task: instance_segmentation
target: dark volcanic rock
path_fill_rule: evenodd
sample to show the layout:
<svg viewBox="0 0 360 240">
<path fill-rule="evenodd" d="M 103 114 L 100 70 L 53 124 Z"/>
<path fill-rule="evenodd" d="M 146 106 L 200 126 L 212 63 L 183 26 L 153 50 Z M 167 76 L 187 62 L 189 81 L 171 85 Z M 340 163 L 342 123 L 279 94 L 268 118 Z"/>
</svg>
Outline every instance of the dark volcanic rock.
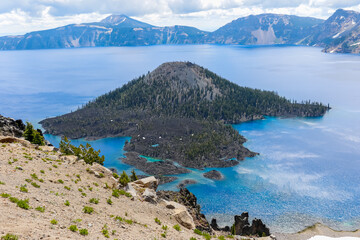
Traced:
<svg viewBox="0 0 360 240">
<path fill-rule="evenodd" d="M 178 179 L 177 177 L 170 176 L 166 176 L 159 175 L 155 176 L 159 181 L 159 185 L 169 183 L 174 181 Z"/>
<path fill-rule="evenodd" d="M 127 164 L 134 166 L 138 169 L 148 174 L 153 175 L 162 175 L 181 174 L 191 172 L 185 168 L 180 167 L 173 164 L 173 162 L 168 160 L 155 162 L 148 162 L 145 158 L 139 157 L 139 154 L 135 152 L 127 152 L 126 154 L 125 152 L 126 158 L 122 158 L 122 161 Z"/>
<path fill-rule="evenodd" d="M 264 235 L 268 236 L 270 235 L 270 231 L 262 221 L 261 219 L 257 219 L 255 218 L 252 222 L 251 228 L 250 231 L 253 235 L 258 234 L 259 236 L 263 236 Z"/>
<path fill-rule="evenodd" d="M 0 135 L 6 136 L 21 137 L 23 136 L 23 133 L 25 129 L 25 126 L 22 120 L 15 120 L 11 118 L 3 117 L 1 114 L 0 117 Z"/>
<path fill-rule="evenodd" d="M 158 191 L 157 193 L 158 197 L 169 201 L 175 201 L 187 207 L 187 209 L 190 214 L 193 218 L 196 228 L 202 231 L 210 232 L 211 234 L 212 230 L 208 222 L 205 217 L 205 215 L 201 213 L 201 208 L 199 204 L 197 204 L 197 199 L 195 195 L 191 193 L 188 189 L 184 188 L 182 188 L 179 192 L 169 191 Z"/>
<path fill-rule="evenodd" d="M 270 233 L 269 227 L 268 229 L 265 224 L 263 224 L 261 220 L 256 218 L 252 221 L 252 225 L 250 225 L 248 219 L 249 219 L 249 215 L 246 211 L 240 215 L 241 216 L 237 215 L 234 217 L 235 222 L 233 226 L 233 233 L 236 235 L 256 235 L 263 236 L 264 234 L 269 237 Z"/>
<path fill-rule="evenodd" d="M 240 215 L 235 215 L 234 218 L 235 221 L 234 226 L 234 231 L 235 235 L 249 235 L 250 233 L 250 229 L 251 227 L 248 220 L 249 216 L 247 212 L 245 212 Z"/>
<path fill-rule="evenodd" d="M 184 180 L 177 185 L 177 188 L 184 188 L 188 185 L 192 184 L 196 184 L 198 182 L 192 179 L 186 179 Z"/>
<path fill-rule="evenodd" d="M 225 228 L 220 228 L 217 223 L 217 220 L 216 219 L 212 219 L 210 225 L 215 231 L 219 231 L 230 232 L 230 227 L 228 226 L 223 227 Z"/>
<path fill-rule="evenodd" d="M 215 170 L 211 170 L 211 171 L 204 173 L 203 176 L 210 179 L 218 180 L 222 180 L 224 177 L 219 171 Z"/>
</svg>

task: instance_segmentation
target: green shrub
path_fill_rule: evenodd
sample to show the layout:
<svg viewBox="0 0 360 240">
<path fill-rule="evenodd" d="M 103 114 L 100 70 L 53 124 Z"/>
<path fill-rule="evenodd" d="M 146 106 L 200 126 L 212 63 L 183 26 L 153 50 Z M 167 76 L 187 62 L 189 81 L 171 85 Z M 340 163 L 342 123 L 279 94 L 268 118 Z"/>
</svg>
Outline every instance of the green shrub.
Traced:
<svg viewBox="0 0 360 240">
<path fill-rule="evenodd" d="M 166 232 L 165 232 L 160 235 L 164 238 L 166 238 Z"/>
<path fill-rule="evenodd" d="M 30 207 L 28 203 L 29 203 L 29 199 L 25 199 L 23 200 L 19 200 L 16 202 L 17 206 L 21 208 L 26 210 L 30 209 Z"/>
<path fill-rule="evenodd" d="M 196 238 L 192 237 L 191 236 L 190 240 L 196 240 Z"/>
<path fill-rule="evenodd" d="M 107 228 L 107 225 L 105 224 L 102 229 L 102 235 L 103 233 L 104 237 L 109 238 L 110 236 L 109 237 L 109 232 Z"/>
<path fill-rule="evenodd" d="M 53 225 L 57 225 L 58 223 L 58 221 L 54 219 L 53 219 L 49 222 Z"/>
<path fill-rule="evenodd" d="M 45 205 L 44 207 L 38 206 L 40 207 L 36 207 L 35 210 L 36 210 L 43 213 L 45 210 Z"/>
<path fill-rule="evenodd" d="M 126 186 L 130 181 L 129 177 L 128 176 L 124 170 L 119 179 L 119 182 L 122 186 Z"/>
<path fill-rule="evenodd" d="M 38 180 L 38 176 L 34 173 L 29 175 L 31 176 L 31 178 L 35 180 Z"/>
<path fill-rule="evenodd" d="M 164 231 L 168 230 L 168 226 L 164 225 L 163 224 L 162 228 Z"/>
<path fill-rule="evenodd" d="M 125 195 L 125 196 L 130 198 L 131 196 L 132 198 L 132 195 L 124 190 L 122 189 L 113 189 L 112 193 L 112 197 L 113 196 L 117 198 L 119 198 L 120 195 Z"/>
<path fill-rule="evenodd" d="M 88 206 L 84 206 L 83 211 L 85 213 L 90 214 L 94 212 L 94 209 L 93 208 Z"/>
<path fill-rule="evenodd" d="M 135 170 L 132 170 L 131 173 L 131 177 L 130 178 L 132 182 L 138 180 L 138 178 L 135 172 Z"/>
<path fill-rule="evenodd" d="M 64 186 L 64 190 L 65 189 L 69 191 L 71 190 L 71 188 L 67 186 Z"/>
<path fill-rule="evenodd" d="M 156 217 L 154 220 L 158 225 L 161 225 L 161 221 Z"/>
<path fill-rule="evenodd" d="M 194 231 L 195 234 L 202 235 L 203 234 L 201 230 L 200 232 L 200 230 L 195 228 Z"/>
<path fill-rule="evenodd" d="M 93 198 L 92 198 L 88 201 L 91 203 L 98 204 L 99 203 L 99 199 Z"/>
<path fill-rule="evenodd" d="M 119 175 L 117 173 L 113 173 L 113 177 L 116 179 L 119 179 Z"/>
<path fill-rule="evenodd" d="M 1 197 L 5 198 L 9 198 L 11 195 L 7 193 L 1 193 L 1 195 L 0 193 Z"/>
<path fill-rule="evenodd" d="M 108 200 L 107 198 L 107 203 L 110 205 L 114 204 L 113 203 L 110 197 Z"/>
<path fill-rule="evenodd" d="M 43 145 L 41 146 L 45 145 L 45 140 L 40 130 L 36 130 L 34 129 L 32 124 L 28 122 L 25 124 L 27 124 L 23 135 L 25 138 L 25 139 L 34 144 Z"/>
<path fill-rule="evenodd" d="M 32 182 L 31 185 L 36 188 L 40 188 L 40 184 L 39 186 L 36 182 Z"/>
<path fill-rule="evenodd" d="M 40 173 L 44 174 L 46 172 L 44 170 L 40 170 Z"/>
<path fill-rule="evenodd" d="M 25 185 L 21 185 L 20 187 L 20 191 L 25 193 L 29 192 L 28 191 L 26 183 Z"/>
<path fill-rule="evenodd" d="M 70 203 L 67 199 L 64 204 L 66 206 L 70 206 Z"/>
<path fill-rule="evenodd" d="M 15 197 L 9 197 L 9 200 L 14 203 L 16 203 L 20 200 Z"/>
<path fill-rule="evenodd" d="M 87 195 L 87 194 L 83 192 L 80 194 L 84 197 L 88 196 Z"/>
<path fill-rule="evenodd" d="M 5 185 L 5 183 L 1 181 L 0 180 L 0 185 Z"/>
<path fill-rule="evenodd" d="M 61 184 L 65 183 L 64 182 L 62 179 L 60 179 L 57 181 Z"/>
<path fill-rule="evenodd" d="M 70 231 L 75 232 L 78 230 L 77 226 L 75 225 L 71 225 L 69 228 Z"/>
<path fill-rule="evenodd" d="M 1 240 L 18 240 L 19 239 L 18 236 L 17 236 L 13 234 L 7 233 L 6 235 L 1 237 Z"/>
<path fill-rule="evenodd" d="M 177 224 L 172 227 L 177 231 L 180 231 L 181 229 L 181 227 Z"/>
<path fill-rule="evenodd" d="M 90 144 L 88 143 L 84 146 L 81 144 L 77 147 L 71 144 L 71 143 L 65 136 L 61 141 L 59 145 L 60 151 L 61 152 L 66 155 L 74 155 L 85 161 L 85 163 L 89 164 L 93 164 L 95 162 L 100 164 L 103 165 L 105 159 L 104 156 L 99 157 L 100 151 L 100 150 L 96 151 L 92 148 Z"/>
<path fill-rule="evenodd" d="M 223 236 L 219 236 L 218 239 L 221 240 L 225 240 L 225 237 Z"/>
<path fill-rule="evenodd" d="M 84 236 L 88 235 L 88 230 L 86 229 L 80 229 L 79 232 L 79 234 Z"/>
</svg>

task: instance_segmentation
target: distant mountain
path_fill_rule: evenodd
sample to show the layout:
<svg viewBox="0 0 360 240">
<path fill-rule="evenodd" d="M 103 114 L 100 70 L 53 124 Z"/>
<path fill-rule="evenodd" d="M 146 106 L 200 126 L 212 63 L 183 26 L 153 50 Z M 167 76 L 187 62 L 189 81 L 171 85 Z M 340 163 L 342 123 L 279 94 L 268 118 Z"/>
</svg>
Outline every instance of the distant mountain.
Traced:
<svg viewBox="0 0 360 240">
<path fill-rule="evenodd" d="M 42 31 L 33 32 L 20 36 L 0 37 L 0 50 L 7 50 L 34 49 L 64 48 L 87 47 L 106 46 L 127 46 L 144 45 L 167 44 L 183 44 L 200 43 L 203 37 L 206 33 L 195 28 L 183 26 L 163 27 L 157 27 L 135 20 L 124 15 L 111 15 L 100 22 L 68 25 L 63 27 Z"/>
<path fill-rule="evenodd" d="M 159 27 L 144 23 L 123 15 L 112 15 L 99 22 L 69 25 L 49 30 L 33 32 L 20 36 L 14 36 L 0 37 L 0 50 L 33 49 L 63 48 L 107 46 L 138 46 L 164 44 L 228 44 L 249 45 L 288 44 L 314 46 L 323 47 L 325 52 L 360 53 L 360 13 L 339 9 L 329 18 L 325 21 L 320 19 L 290 15 L 270 14 L 252 15 L 235 20 L 213 32 L 202 31 L 196 28 L 184 26 Z"/>
<path fill-rule="evenodd" d="M 339 9 L 327 20 L 321 25 L 318 28 L 317 34 L 312 37 L 310 45 L 319 46 L 325 47 L 325 52 L 329 52 L 348 53 L 360 53 L 360 13 L 353 11 L 348 11 Z"/>
<path fill-rule="evenodd" d="M 213 43 L 228 44 L 252 45 L 257 44 L 265 45 L 268 44 L 296 44 L 309 35 L 309 32 L 312 32 L 315 26 L 323 23 L 323 20 L 313 18 L 274 14 L 262 14 L 257 16 L 252 15 L 232 21 L 231 23 L 227 24 L 209 35 L 207 42 Z"/>
<path fill-rule="evenodd" d="M 294 103 L 272 92 L 241 87 L 218 76 L 214 73 L 197 65 L 187 62 L 174 62 L 163 64 L 150 73 L 132 81 L 122 87 L 101 96 L 77 111 L 57 117 L 46 119 L 40 122 L 47 132 L 56 135 L 65 135 L 71 138 L 121 136 L 131 136 L 131 142 L 125 146 L 125 150 L 129 152 L 127 161 L 144 171 L 149 173 L 154 170 L 142 169 L 145 165 L 138 156 L 143 155 L 165 160 L 170 159 L 179 163 L 183 166 L 199 168 L 208 167 L 220 167 L 233 166 L 239 162 L 232 158 L 240 159 L 255 155 L 241 145 L 246 141 L 234 129 L 224 123 L 238 123 L 250 120 L 263 118 L 263 115 L 276 116 L 323 116 L 329 108 L 318 103 Z"/>
</svg>

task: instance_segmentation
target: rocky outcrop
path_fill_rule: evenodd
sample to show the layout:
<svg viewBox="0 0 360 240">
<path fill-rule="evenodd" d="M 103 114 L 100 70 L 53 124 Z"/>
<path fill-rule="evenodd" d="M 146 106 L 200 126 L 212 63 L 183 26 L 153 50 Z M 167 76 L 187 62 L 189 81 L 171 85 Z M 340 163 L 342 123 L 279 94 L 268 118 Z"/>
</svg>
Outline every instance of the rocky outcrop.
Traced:
<svg viewBox="0 0 360 240">
<path fill-rule="evenodd" d="M 219 171 L 215 170 L 211 170 L 211 171 L 204 173 L 203 176 L 210 179 L 217 180 L 222 180 L 224 177 Z"/>
<path fill-rule="evenodd" d="M 149 202 L 153 204 L 157 204 L 157 200 L 158 200 L 156 192 L 159 182 L 154 176 L 150 176 L 150 177 L 143 178 L 133 182 L 128 183 L 126 187 L 125 188 L 126 192 L 130 193 L 133 197 L 139 199 L 139 200 Z"/>
<path fill-rule="evenodd" d="M 242 235 L 246 236 L 251 235 L 265 236 L 269 236 L 270 232 L 269 228 L 267 228 L 265 224 L 262 223 L 262 220 L 255 218 L 250 226 L 249 221 L 249 216 L 248 212 L 245 212 L 240 215 L 241 216 L 237 215 L 234 217 L 235 222 L 231 230 L 233 234 L 238 235 Z"/>
<path fill-rule="evenodd" d="M 0 115 L 0 136 L 10 136 L 19 138 L 22 137 L 25 129 L 25 126 L 22 120 L 15 120 L 11 118 L 3 117 L 5 116 Z"/>
<path fill-rule="evenodd" d="M 173 215 L 178 222 L 180 224 L 185 227 L 189 229 L 193 229 L 195 228 L 195 224 L 193 219 L 191 215 L 189 213 L 186 207 L 183 205 L 173 201 L 169 201 L 162 199 L 160 199 L 159 203 L 166 208 L 169 209 L 173 210 Z"/>
<path fill-rule="evenodd" d="M 179 192 L 169 191 L 158 191 L 157 194 L 158 198 L 161 198 L 168 201 L 175 201 L 180 204 L 184 205 L 189 213 L 192 217 L 196 228 L 202 231 L 211 232 L 212 232 L 212 230 L 208 222 L 205 217 L 205 215 L 201 213 L 201 208 L 199 204 L 197 204 L 197 199 L 195 195 L 191 193 L 188 189 L 184 188 L 182 188 Z"/>
<path fill-rule="evenodd" d="M 261 237 L 270 236 L 270 231 L 262 221 L 261 219 L 256 219 L 256 218 L 253 220 L 251 225 L 250 226 L 249 220 L 249 216 L 248 212 L 243 212 L 240 216 L 235 214 L 234 219 L 235 221 L 232 227 L 226 226 L 224 228 L 220 228 L 217 223 L 217 219 L 212 219 L 210 226 L 216 231 L 220 231 L 231 232 L 231 234 L 235 235 L 248 236 L 257 236 Z"/>
</svg>

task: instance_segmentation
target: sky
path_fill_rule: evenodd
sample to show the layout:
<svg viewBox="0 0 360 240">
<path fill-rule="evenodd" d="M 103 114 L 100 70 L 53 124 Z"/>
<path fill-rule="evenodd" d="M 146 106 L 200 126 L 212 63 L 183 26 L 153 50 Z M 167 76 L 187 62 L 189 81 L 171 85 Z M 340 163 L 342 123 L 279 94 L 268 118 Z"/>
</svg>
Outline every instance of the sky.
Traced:
<svg viewBox="0 0 360 240">
<path fill-rule="evenodd" d="M 325 19 L 331 15 L 338 8 L 360 11 L 360 0 L 0 0 L 0 36 L 23 34 L 32 31 L 48 29 L 74 23 L 93 22 L 99 21 L 104 18 L 112 14 L 124 14 L 144 22 L 159 26 L 184 25 L 196 27 L 202 30 L 212 31 L 235 19 L 253 14 L 269 13 L 290 14 L 314 17 Z"/>
</svg>

